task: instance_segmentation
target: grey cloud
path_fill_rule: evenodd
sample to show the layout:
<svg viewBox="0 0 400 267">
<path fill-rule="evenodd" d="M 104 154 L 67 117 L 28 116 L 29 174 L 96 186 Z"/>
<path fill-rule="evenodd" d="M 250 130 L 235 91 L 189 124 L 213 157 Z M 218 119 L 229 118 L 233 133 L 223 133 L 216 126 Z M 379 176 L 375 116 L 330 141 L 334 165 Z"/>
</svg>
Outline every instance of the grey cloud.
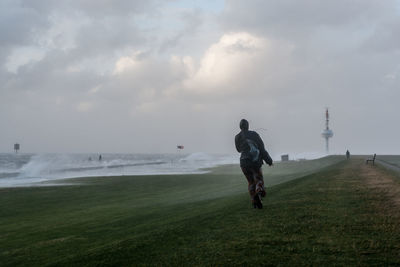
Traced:
<svg viewBox="0 0 400 267">
<path fill-rule="evenodd" d="M 381 53 L 379 54 L 391 52 L 398 53 L 400 50 L 399 44 L 400 42 L 400 16 L 395 16 L 397 17 L 392 17 L 388 18 L 381 23 L 375 26 L 373 32 L 369 38 L 367 39 L 362 48 L 363 52 L 368 53 Z"/>
<path fill-rule="evenodd" d="M 101 45 L 106 49 L 118 49 L 120 45 L 129 45 L 136 42 L 143 42 L 143 36 L 137 37 L 140 35 L 135 27 L 134 16 L 141 14 L 145 15 L 149 12 L 152 13 L 162 6 L 162 1 L 127 1 L 123 0 L 113 1 L 106 0 L 96 1 L 44 1 L 8 1 L 2 2 L 0 12 L 0 46 L 9 46 L 8 49 L 17 46 L 46 46 L 45 44 L 39 43 L 41 38 L 47 38 L 48 31 L 59 21 L 52 19 L 60 17 L 70 19 L 70 25 L 83 19 L 89 20 L 91 24 L 77 30 L 76 45 L 83 47 L 86 53 L 92 51 L 105 52 L 101 49 Z M 63 47 L 62 43 L 57 43 L 56 36 L 52 36 L 53 40 L 51 40 L 56 46 Z M 65 34 L 60 31 L 59 35 Z"/>
<path fill-rule="evenodd" d="M 100 0 L 96 1 L 86 0 L 74 1 L 76 0 L 57 1 L 47 0 L 35 1 L 23 0 L 22 5 L 36 10 L 42 13 L 48 14 L 55 10 L 67 12 L 70 11 L 81 12 L 91 17 L 118 16 L 152 11 L 152 9 L 156 9 L 160 5 L 162 5 L 162 1 L 157 0 L 157 1 L 150 0 L 146 1 L 115 0 Z"/>
<path fill-rule="evenodd" d="M 251 32 L 266 38 L 280 40 L 293 44 L 294 48 L 290 58 L 289 68 L 283 67 L 279 60 L 274 62 L 279 69 L 275 81 L 287 80 L 272 97 L 280 104 L 272 110 L 283 119 L 291 122 L 294 129 L 314 129 L 315 123 L 309 123 L 316 106 L 320 107 L 329 106 L 333 109 L 332 113 L 339 127 L 333 142 L 337 141 L 337 145 L 350 145 L 358 151 L 366 152 L 373 142 L 376 150 L 387 151 L 396 151 L 395 139 L 393 135 L 387 134 L 393 139 L 378 140 L 383 131 L 398 132 L 397 128 L 383 122 L 379 124 L 381 128 L 376 127 L 380 117 L 387 122 L 395 119 L 394 111 L 396 104 L 391 99 L 399 94 L 393 86 L 398 85 L 399 59 L 397 44 L 398 18 L 396 1 L 383 2 L 378 1 L 299 1 L 228 1 L 222 21 L 224 29 L 231 31 L 242 31 Z M 284 131 L 274 133 L 274 140 L 290 140 L 290 126 L 279 125 L 275 120 L 274 126 Z M 292 119 L 289 110 L 294 110 L 302 115 L 301 125 Z M 280 147 L 289 150 L 296 146 L 292 143 L 281 142 Z M 306 130 L 301 136 L 306 143 L 312 144 L 311 139 L 306 135 L 312 131 Z M 266 98 L 271 87 L 270 83 L 263 83 Z M 371 118 L 367 119 L 372 112 Z"/>
<path fill-rule="evenodd" d="M 324 25 L 331 26 L 343 26 L 347 27 L 355 23 L 368 23 L 369 20 L 395 13 L 396 1 L 392 0 L 386 1 L 384 5 L 379 0 L 367 0 L 345 1 L 347 0 L 333 1 L 305 0 L 301 1 L 288 0 L 278 1 L 264 1 L 260 0 L 252 1 L 228 0 L 226 3 L 226 7 L 223 19 L 226 21 L 225 28 L 249 28 L 253 30 L 273 30 L 278 27 L 277 31 L 292 28 L 296 29 L 305 28 L 317 28 Z"/>
<path fill-rule="evenodd" d="M 183 28 L 176 33 L 171 37 L 167 38 L 160 46 L 159 52 L 164 53 L 171 48 L 175 48 L 183 38 L 187 38 L 191 36 L 191 35 L 195 35 L 198 30 L 202 25 L 205 18 L 205 14 L 199 9 L 192 10 L 188 10 L 182 11 L 178 14 L 181 19 L 182 23 L 184 24 Z"/>
<path fill-rule="evenodd" d="M 35 36 L 39 31 L 39 33 L 45 28 L 49 26 L 46 16 L 44 16 L 35 10 L 30 8 L 18 5 L 11 1 L 9 2 L 7 1 L 0 4 L 0 46 L 21 45 L 26 45 L 31 43 Z"/>
<path fill-rule="evenodd" d="M 65 50 L 54 40 L 55 45 L 47 48 L 44 58 L 20 66 L 16 73 L 0 71 L 0 124 L 7 125 L 1 133 L 0 146 L 3 150 L 17 138 L 31 151 L 46 151 L 171 152 L 177 143 L 182 143 L 191 151 L 229 152 L 235 153 L 232 139 L 238 128 L 238 122 L 242 117 L 251 120 L 251 128 L 264 128 L 263 136 L 272 154 L 312 151 L 323 151 L 323 141 L 320 135 L 323 125 L 325 105 L 331 108 L 332 126 L 336 136 L 331 140 L 335 151 L 342 151 L 346 147 L 357 153 L 377 152 L 394 153 L 400 149 L 397 144 L 399 129 L 387 121 L 396 121 L 396 115 L 400 70 L 397 44 L 398 18 L 393 12 L 394 2 L 371 1 L 228 1 L 217 26 L 206 11 L 193 10 L 179 13 L 183 28 L 176 27 L 169 35 L 160 31 L 161 27 L 141 28 L 135 21 L 135 13 L 151 17 L 166 16 L 156 1 L 148 3 L 144 1 L 26 1 L 16 9 L 27 16 L 0 16 L 8 22 L 21 18 L 18 25 L 2 29 L 7 50 L 0 51 L 0 58 L 6 58 L 14 45 L 34 45 L 37 37 L 45 37 L 55 20 L 48 20 L 49 16 L 59 16 L 73 22 L 81 19 L 86 21 L 70 31 L 75 45 Z M 235 33 L 250 34 L 256 40 L 260 39 L 267 44 L 258 47 L 237 41 L 224 46 L 217 41 L 225 35 L 228 44 Z M 127 60 L 119 72 L 112 72 L 121 58 Z M 199 45 L 193 40 L 208 40 Z M 209 55 L 208 62 L 201 62 Z M 13 31 L 26 35 L 14 35 Z"/>
<path fill-rule="evenodd" d="M 128 48 L 134 48 L 139 49 L 143 47 L 146 42 L 146 37 L 143 36 L 134 25 L 129 25 L 129 18 L 123 18 L 119 19 L 112 19 L 104 21 L 95 20 L 88 25 L 81 28 L 77 35 L 76 40 L 77 45 L 75 53 L 81 50 L 80 57 L 88 57 L 99 54 L 110 54 L 121 49 Z"/>
</svg>

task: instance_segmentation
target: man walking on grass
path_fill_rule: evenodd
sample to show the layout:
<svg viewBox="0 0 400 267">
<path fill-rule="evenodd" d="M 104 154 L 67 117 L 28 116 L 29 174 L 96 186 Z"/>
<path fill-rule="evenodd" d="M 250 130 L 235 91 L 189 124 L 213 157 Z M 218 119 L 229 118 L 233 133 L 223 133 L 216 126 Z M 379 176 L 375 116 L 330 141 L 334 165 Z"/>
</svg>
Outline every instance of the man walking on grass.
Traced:
<svg viewBox="0 0 400 267">
<path fill-rule="evenodd" d="M 262 200 L 261 198 L 265 196 L 265 191 L 263 177 L 261 168 L 264 160 L 270 167 L 273 163 L 271 157 L 265 149 L 264 144 L 260 136 L 254 131 L 249 131 L 249 124 L 247 120 L 243 119 L 240 122 L 240 133 L 235 136 L 235 145 L 238 152 L 241 153 L 240 160 L 240 166 L 248 182 L 248 189 L 254 209 L 255 208 L 263 209 Z"/>
</svg>

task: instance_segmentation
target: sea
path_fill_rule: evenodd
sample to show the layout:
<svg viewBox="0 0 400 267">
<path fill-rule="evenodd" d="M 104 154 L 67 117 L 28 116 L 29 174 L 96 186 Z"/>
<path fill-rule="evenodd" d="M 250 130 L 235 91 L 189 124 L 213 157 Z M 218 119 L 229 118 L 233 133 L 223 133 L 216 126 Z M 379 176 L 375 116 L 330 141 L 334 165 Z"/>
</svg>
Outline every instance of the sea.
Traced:
<svg viewBox="0 0 400 267">
<path fill-rule="evenodd" d="M 47 154 L 30 154 L 0 153 L 0 188 L 11 187 L 42 186 L 48 186 L 57 180 L 70 178 L 131 175 L 150 175 L 173 174 L 198 174 L 208 172 L 205 169 L 220 165 L 231 164 L 239 164 L 238 155 L 220 155 L 203 153 L 184 154 L 182 153 L 168 154 L 100 154 L 87 153 L 85 154 L 63 154 L 59 153 Z"/>
</svg>

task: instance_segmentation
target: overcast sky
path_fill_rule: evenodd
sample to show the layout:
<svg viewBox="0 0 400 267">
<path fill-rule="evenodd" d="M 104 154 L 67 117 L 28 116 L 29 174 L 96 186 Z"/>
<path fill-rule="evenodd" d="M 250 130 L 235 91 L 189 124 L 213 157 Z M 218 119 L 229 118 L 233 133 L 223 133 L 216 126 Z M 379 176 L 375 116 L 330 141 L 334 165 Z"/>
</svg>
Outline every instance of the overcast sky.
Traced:
<svg viewBox="0 0 400 267">
<path fill-rule="evenodd" d="M 325 107 L 329 107 L 334 135 L 330 142 L 332 153 L 344 153 L 347 148 L 353 153 L 373 153 L 400 154 L 399 103 L 400 99 L 400 3 L 395 0 L 248 0 L 164 0 L 133 1 L 129 0 L 0 0 L 0 152 L 11 152 L 15 142 L 19 142 L 23 152 L 75 152 L 174 153 L 178 144 L 184 145 L 187 152 L 235 153 L 233 140 L 241 118 L 248 118 L 251 129 L 257 129 L 271 154 L 275 156 L 285 153 L 324 152 L 324 139 L 320 136 L 324 126 Z"/>
</svg>

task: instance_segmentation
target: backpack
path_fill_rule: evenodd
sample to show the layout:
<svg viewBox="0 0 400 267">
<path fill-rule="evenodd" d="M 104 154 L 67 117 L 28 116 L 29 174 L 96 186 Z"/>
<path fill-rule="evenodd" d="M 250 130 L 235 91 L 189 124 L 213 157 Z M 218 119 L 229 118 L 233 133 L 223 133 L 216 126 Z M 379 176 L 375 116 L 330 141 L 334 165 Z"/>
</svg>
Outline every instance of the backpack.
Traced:
<svg viewBox="0 0 400 267">
<path fill-rule="evenodd" d="M 247 139 L 246 140 L 246 141 L 250 149 L 249 152 L 250 160 L 254 162 L 257 162 L 259 160 L 260 152 L 257 145 L 253 140 Z"/>
<path fill-rule="evenodd" d="M 242 132 L 247 144 L 249 148 L 249 153 L 248 151 L 249 159 L 253 162 L 257 162 L 259 159 L 260 155 L 260 151 L 256 142 L 250 139 L 247 139 L 243 132 Z"/>
</svg>

